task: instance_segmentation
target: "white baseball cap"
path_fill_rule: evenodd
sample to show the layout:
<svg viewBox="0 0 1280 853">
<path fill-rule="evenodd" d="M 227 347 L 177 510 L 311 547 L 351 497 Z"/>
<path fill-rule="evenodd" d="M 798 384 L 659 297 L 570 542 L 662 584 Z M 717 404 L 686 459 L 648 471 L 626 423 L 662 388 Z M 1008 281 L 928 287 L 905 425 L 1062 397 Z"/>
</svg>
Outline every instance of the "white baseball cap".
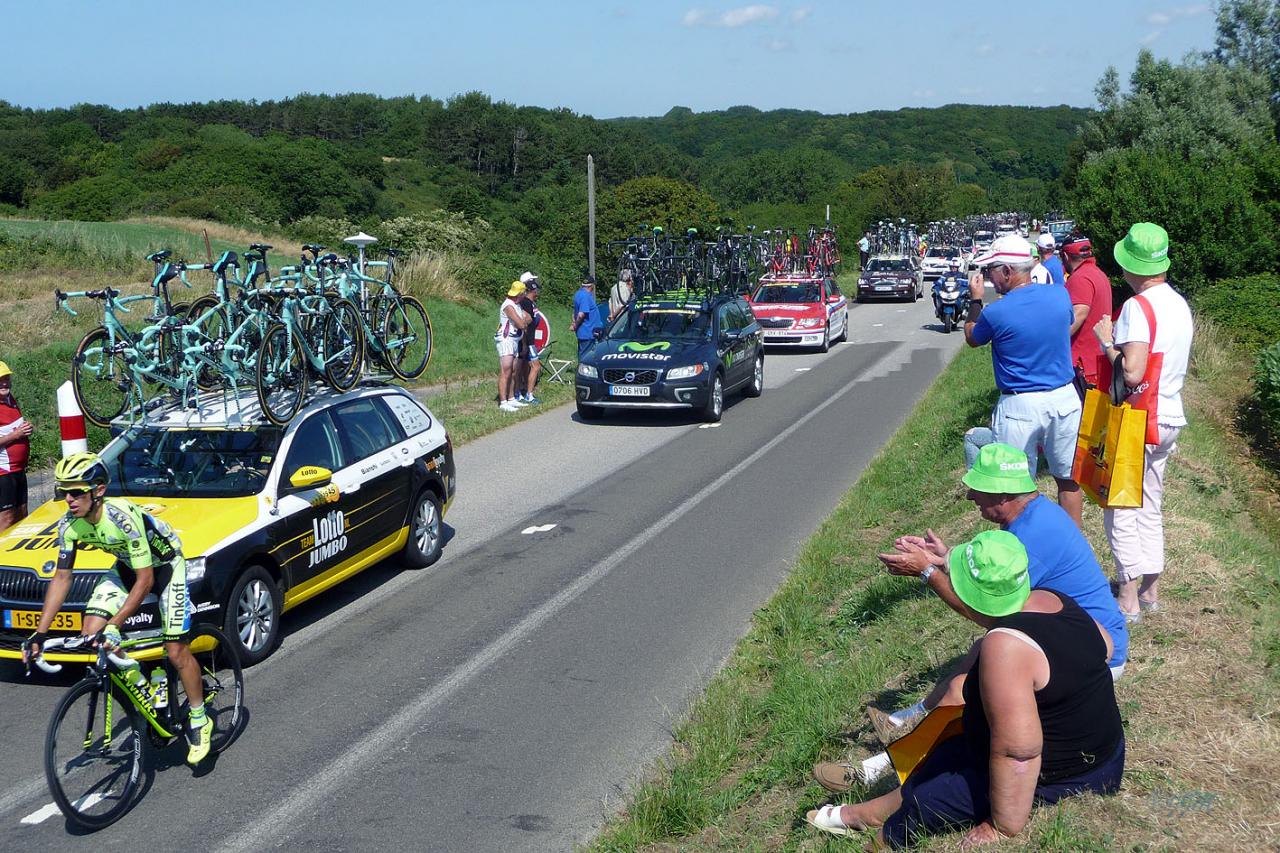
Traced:
<svg viewBox="0 0 1280 853">
<path fill-rule="evenodd" d="M 1013 234 L 996 239 L 987 251 L 973 259 L 971 265 L 978 267 L 984 267 L 994 264 L 1012 264 L 1030 261 L 1033 256 L 1033 250 L 1031 244 L 1023 237 Z"/>
<path fill-rule="evenodd" d="M 537 276 L 530 271 L 526 271 L 520 275 L 519 280 L 523 283 L 527 285 L 529 282 L 537 280 Z"/>
<path fill-rule="evenodd" d="M 1042 248 L 1052 249 L 1056 248 L 1056 242 L 1052 234 L 1047 232 L 1039 234 L 1036 241 L 1036 246 Z"/>
</svg>

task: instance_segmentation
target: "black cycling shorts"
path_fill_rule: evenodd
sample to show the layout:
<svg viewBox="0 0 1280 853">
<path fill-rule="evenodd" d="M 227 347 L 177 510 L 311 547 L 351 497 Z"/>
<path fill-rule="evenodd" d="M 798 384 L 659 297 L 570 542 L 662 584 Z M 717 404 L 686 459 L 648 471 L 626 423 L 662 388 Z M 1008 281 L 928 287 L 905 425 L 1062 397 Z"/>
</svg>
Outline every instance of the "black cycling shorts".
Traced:
<svg viewBox="0 0 1280 853">
<path fill-rule="evenodd" d="M 28 498 L 27 478 L 25 472 L 0 474 L 0 512 L 18 508 L 27 505 Z"/>
</svg>

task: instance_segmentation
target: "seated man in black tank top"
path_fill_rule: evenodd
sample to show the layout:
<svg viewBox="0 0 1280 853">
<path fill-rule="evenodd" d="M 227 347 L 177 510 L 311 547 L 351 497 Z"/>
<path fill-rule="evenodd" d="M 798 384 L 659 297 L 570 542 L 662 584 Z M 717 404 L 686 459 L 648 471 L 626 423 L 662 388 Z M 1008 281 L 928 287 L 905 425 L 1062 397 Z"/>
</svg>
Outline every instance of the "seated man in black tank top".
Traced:
<svg viewBox="0 0 1280 853">
<path fill-rule="evenodd" d="M 979 653 L 966 681 L 963 733 L 938 744 L 897 790 L 860 804 L 824 806 L 807 814 L 809 824 L 840 836 L 879 826 L 878 844 L 893 848 L 906 846 L 916 837 L 968 826 L 968 843 L 985 843 L 1019 835 L 1027 824 L 1034 803 L 1050 803 L 1079 792 L 1112 793 L 1119 789 L 1124 763 L 1124 737 L 1107 661 L 1111 651 L 1109 634 L 1068 596 L 1047 590 L 1030 590 L 1025 547 L 1008 531 L 986 531 L 952 554 L 951 577 L 957 595 L 971 608 L 996 620 L 980 643 Z"/>
</svg>

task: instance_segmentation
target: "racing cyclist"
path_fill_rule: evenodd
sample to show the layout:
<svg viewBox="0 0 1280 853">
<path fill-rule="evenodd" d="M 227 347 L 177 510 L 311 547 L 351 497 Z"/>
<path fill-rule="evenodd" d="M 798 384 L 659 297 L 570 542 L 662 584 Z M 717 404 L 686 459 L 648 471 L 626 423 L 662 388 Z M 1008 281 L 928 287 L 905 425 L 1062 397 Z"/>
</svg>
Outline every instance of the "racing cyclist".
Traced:
<svg viewBox="0 0 1280 853">
<path fill-rule="evenodd" d="M 69 510 L 58 525 L 58 557 L 55 574 L 47 589 L 38 628 L 24 644 L 24 660 L 37 656 L 70 589 L 76 552 L 81 547 L 92 547 L 117 557 L 117 564 L 98 581 L 86 605 L 82 634 L 95 637 L 110 650 L 119 647 L 123 622 L 138 611 L 144 597 L 154 589 L 158 593 L 165 651 L 180 677 L 190 704 L 187 763 L 195 766 L 209 754 L 213 721 L 205 712 L 202 679 L 186 638 L 192 624 L 182 544 L 172 528 L 122 497 L 105 498 L 109 475 L 107 467 L 95 453 L 79 452 L 62 459 L 55 468 L 55 496 L 66 501 Z M 142 682 L 136 666 L 129 674 L 134 684 Z"/>
</svg>

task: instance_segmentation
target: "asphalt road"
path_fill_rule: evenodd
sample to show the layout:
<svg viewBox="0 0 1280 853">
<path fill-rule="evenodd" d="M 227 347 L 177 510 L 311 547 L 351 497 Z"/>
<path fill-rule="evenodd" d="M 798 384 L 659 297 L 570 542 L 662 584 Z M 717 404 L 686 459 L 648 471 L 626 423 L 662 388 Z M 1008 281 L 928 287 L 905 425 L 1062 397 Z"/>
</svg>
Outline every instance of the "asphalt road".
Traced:
<svg viewBox="0 0 1280 853">
<path fill-rule="evenodd" d="M 590 839 L 632 785 L 670 745 L 669 733 L 784 577 L 794 554 L 884 443 L 963 340 L 937 331 L 928 303 L 851 306 L 850 341 L 825 354 L 768 353 L 764 396 L 732 401 L 718 427 L 706 428 L 684 416 L 609 417 L 601 424 L 579 424 L 570 407 L 559 408 L 458 449 L 459 496 L 447 519 L 451 536 L 439 565 L 416 573 L 385 563 L 289 614 L 283 648 L 245 675 L 250 720 L 241 738 L 204 775 L 193 776 L 176 748 L 159 754 L 151 785 L 137 806 L 116 825 L 85 838 L 71 835 L 43 785 L 41 754 L 49 711 L 74 676 L 24 680 L 18 667 L 0 664 L 0 850 L 136 850 L 140 843 L 178 850 L 256 851 L 265 849 L 564 850 Z"/>
</svg>

